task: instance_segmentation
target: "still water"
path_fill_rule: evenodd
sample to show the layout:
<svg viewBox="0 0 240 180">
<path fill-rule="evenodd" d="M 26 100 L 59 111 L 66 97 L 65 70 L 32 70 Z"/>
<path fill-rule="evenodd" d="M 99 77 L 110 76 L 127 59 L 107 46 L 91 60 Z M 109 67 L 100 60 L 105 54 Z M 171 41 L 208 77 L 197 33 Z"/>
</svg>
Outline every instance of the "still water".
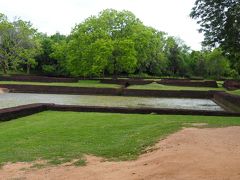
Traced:
<svg viewBox="0 0 240 180">
<path fill-rule="evenodd" d="M 121 107 L 139 107 L 162 108 L 185 109 L 201 110 L 224 111 L 221 107 L 211 100 L 207 99 L 201 99 L 179 98 L 163 98 L 141 97 L 137 97 L 115 96 L 104 96 L 82 95 L 68 95 L 46 94 L 19 93 L 5 93 L 0 95 L 0 108 L 14 107 L 15 106 L 28 104 L 35 103 L 51 103 L 67 105 L 74 105 L 97 106 Z"/>
</svg>

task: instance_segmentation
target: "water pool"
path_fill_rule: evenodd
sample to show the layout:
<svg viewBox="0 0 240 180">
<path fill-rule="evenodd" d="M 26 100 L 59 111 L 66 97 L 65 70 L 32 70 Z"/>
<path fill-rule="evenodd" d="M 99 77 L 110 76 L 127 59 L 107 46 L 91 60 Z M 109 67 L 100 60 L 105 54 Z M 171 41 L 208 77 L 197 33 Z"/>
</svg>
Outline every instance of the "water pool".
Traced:
<svg viewBox="0 0 240 180">
<path fill-rule="evenodd" d="M 0 95 L 0 109 L 5 108 L 34 103 L 51 103 L 67 105 L 73 105 L 96 106 L 121 107 L 135 107 L 162 108 L 183 109 L 202 110 L 221 111 L 225 111 L 223 109 L 210 99 L 201 99 L 179 98 L 167 98 L 145 97 L 137 97 L 115 96 L 110 96 L 76 95 L 70 95 L 48 94 L 44 94 L 22 93 L 5 93 Z"/>
</svg>

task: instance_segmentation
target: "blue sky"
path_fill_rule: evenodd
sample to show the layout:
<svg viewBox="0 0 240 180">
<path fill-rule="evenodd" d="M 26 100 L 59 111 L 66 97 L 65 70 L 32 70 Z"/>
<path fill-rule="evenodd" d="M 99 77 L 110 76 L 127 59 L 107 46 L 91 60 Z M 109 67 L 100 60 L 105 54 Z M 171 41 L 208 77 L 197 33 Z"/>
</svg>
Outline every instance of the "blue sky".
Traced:
<svg viewBox="0 0 240 180">
<path fill-rule="evenodd" d="M 5 14 L 11 19 L 18 16 L 24 20 L 31 21 L 34 27 L 35 27 L 40 31 L 49 34 L 53 34 L 58 31 L 63 34 L 69 34 L 72 28 L 77 24 L 81 22 L 88 17 L 92 15 L 96 15 L 104 9 L 109 8 L 120 10 L 125 9 L 131 11 L 146 25 L 151 26 L 159 30 L 167 32 L 170 35 L 178 37 L 185 41 L 186 44 L 195 50 L 201 50 L 201 42 L 203 39 L 203 35 L 198 33 L 197 29 L 199 28 L 195 20 L 190 19 L 189 15 L 194 4 L 195 0 L 0 0 L 0 12 Z"/>
</svg>

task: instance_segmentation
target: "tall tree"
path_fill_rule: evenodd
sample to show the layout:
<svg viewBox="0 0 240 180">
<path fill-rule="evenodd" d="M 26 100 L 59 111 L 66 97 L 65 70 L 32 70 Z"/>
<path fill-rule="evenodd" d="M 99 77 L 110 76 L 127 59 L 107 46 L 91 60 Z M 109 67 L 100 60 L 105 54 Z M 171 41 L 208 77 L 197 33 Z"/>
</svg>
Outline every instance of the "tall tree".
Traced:
<svg viewBox="0 0 240 180">
<path fill-rule="evenodd" d="M 195 4 L 190 15 L 193 18 L 197 20 L 201 27 L 199 31 L 204 33 L 205 38 L 203 43 L 205 46 L 216 47 L 220 46 L 223 51 L 230 57 L 232 63 L 232 67 L 236 68 L 240 74 L 240 12 L 240 0 L 196 0 Z"/>
<path fill-rule="evenodd" d="M 0 14 L 0 55 L 1 65 L 4 73 L 7 74 L 8 69 L 12 67 L 15 71 L 19 65 L 25 65 L 28 73 L 29 73 L 31 66 L 34 66 L 36 63 L 34 58 L 39 52 L 40 45 L 36 38 L 37 34 L 37 30 L 33 28 L 30 22 L 27 22 L 20 19 L 18 19 L 12 22 L 9 22 L 6 16 L 2 14 Z"/>
<path fill-rule="evenodd" d="M 166 39 L 165 35 L 167 35 L 163 32 L 158 31 L 153 28 L 144 26 L 145 25 L 138 25 L 137 27 L 136 25 L 132 38 L 135 44 L 135 48 L 137 53 L 137 66 L 136 73 L 140 73 L 138 74 L 145 73 L 155 75 L 162 75 L 165 71 L 167 62 L 167 58 L 164 52 L 164 47 Z"/>
<path fill-rule="evenodd" d="M 206 77 L 207 77 L 207 65 L 206 60 L 205 53 L 200 51 L 192 51 L 190 55 L 190 65 L 189 63 L 191 74 L 195 76 Z"/>
<path fill-rule="evenodd" d="M 188 54 L 189 49 L 184 43 L 183 41 L 177 38 L 172 37 L 168 37 L 166 42 L 165 49 L 165 53 L 167 54 L 168 60 L 168 75 L 177 76 L 184 76 L 188 75 L 188 71 L 189 57 L 189 52 Z"/>
<path fill-rule="evenodd" d="M 134 47 L 134 43 L 132 40 L 128 39 L 124 39 L 122 40 L 118 40 L 114 41 L 113 45 L 114 45 L 112 53 L 107 69 L 110 73 L 114 75 L 114 78 L 117 78 L 117 75 L 122 72 L 131 73 L 133 73 L 135 70 L 136 65 L 137 61 L 136 56 L 136 52 Z"/>
<path fill-rule="evenodd" d="M 37 63 L 35 59 L 35 58 L 41 51 L 41 47 L 40 42 L 38 36 L 37 30 L 33 28 L 30 22 L 23 21 L 19 19 L 18 20 L 13 22 L 15 28 L 17 33 L 17 40 L 15 46 L 14 44 L 14 48 L 16 55 L 16 56 L 12 58 L 15 58 L 15 62 L 17 60 L 19 60 L 19 65 L 25 66 L 25 68 L 28 75 L 30 73 L 30 69 L 35 67 Z"/>
<path fill-rule="evenodd" d="M 2 69 L 4 74 L 7 74 L 7 72 L 9 68 L 9 58 L 12 45 L 11 38 L 11 34 L 13 34 L 14 30 L 14 29 L 13 25 L 9 22 L 7 18 L 4 14 L 0 14 L 0 61 Z"/>
<path fill-rule="evenodd" d="M 117 11 L 112 9 L 108 9 L 100 12 L 98 16 L 92 16 L 84 21 L 84 22 L 76 26 L 71 33 L 70 38 L 68 45 L 69 50 L 67 56 L 68 66 L 73 75 L 79 75 L 87 76 L 98 75 L 102 75 L 106 71 L 111 74 L 115 75 L 124 72 L 129 73 L 134 72 L 136 64 L 136 52 L 134 47 L 134 43 L 131 37 L 132 33 L 133 35 L 135 25 L 141 23 L 131 12 L 127 11 Z"/>
<path fill-rule="evenodd" d="M 207 69 L 208 77 L 213 77 L 219 79 L 222 75 L 222 77 L 226 77 L 228 76 L 230 72 L 229 61 L 226 57 L 222 55 L 222 53 L 221 49 L 214 49 L 214 50 L 210 52 L 206 52 L 206 57 Z"/>
<path fill-rule="evenodd" d="M 41 46 L 42 50 L 40 54 L 36 57 L 36 60 L 38 64 L 36 68 L 37 71 L 47 75 L 67 75 L 68 73 L 66 72 L 65 63 L 65 55 L 66 51 L 65 46 L 67 39 L 67 37 L 57 32 L 57 33 L 54 34 L 50 36 L 48 36 L 45 34 L 40 34 L 39 39 Z"/>
</svg>

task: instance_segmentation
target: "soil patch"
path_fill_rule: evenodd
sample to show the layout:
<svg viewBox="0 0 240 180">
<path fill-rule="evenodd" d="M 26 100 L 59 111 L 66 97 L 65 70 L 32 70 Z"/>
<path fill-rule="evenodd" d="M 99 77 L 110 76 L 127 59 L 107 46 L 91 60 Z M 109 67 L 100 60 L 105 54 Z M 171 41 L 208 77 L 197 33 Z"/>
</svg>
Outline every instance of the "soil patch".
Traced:
<svg viewBox="0 0 240 180">
<path fill-rule="evenodd" d="M 0 94 L 7 93 L 10 91 L 6 88 L 0 88 Z"/>
<path fill-rule="evenodd" d="M 150 150 L 146 153 L 140 156 L 136 161 L 114 162 L 105 161 L 101 158 L 90 156 L 86 156 L 87 162 L 87 166 L 78 167 L 64 164 L 59 166 L 39 168 L 29 168 L 34 164 L 28 163 L 23 163 L 7 164 L 0 169 L 0 179 L 52 179 L 62 180 L 69 179 L 86 179 L 90 180 L 101 179 L 132 179 L 148 179 L 193 179 L 197 180 L 204 179 L 240 179 L 240 127 L 228 127 L 224 128 L 208 128 L 204 129 L 192 128 L 187 128 L 171 135 L 158 143 Z"/>
</svg>

